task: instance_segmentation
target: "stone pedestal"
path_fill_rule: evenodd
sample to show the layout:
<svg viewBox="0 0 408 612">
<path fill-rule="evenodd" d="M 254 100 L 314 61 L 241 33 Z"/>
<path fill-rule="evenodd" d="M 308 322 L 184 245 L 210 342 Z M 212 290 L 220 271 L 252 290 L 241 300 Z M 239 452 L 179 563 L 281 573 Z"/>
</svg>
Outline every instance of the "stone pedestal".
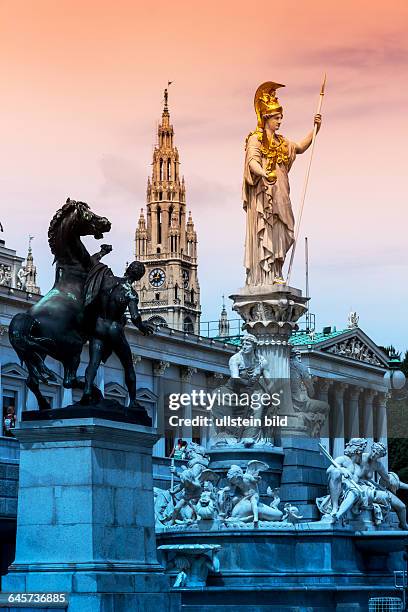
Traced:
<svg viewBox="0 0 408 612">
<path fill-rule="evenodd" d="M 289 435 L 303 434 L 307 431 L 302 421 L 293 409 L 290 385 L 290 348 L 289 340 L 292 332 L 298 330 L 297 321 L 307 310 L 308 297 L 303 297 L 301 290 L 285 285 L 273 285 L 247 286 L 230 296 L 234 303 L 233 308 L 244 319 L 244 326 L 247 332 L 256 336 L 258 341 L 257 352 L 267 360 L 266 375 L 270 384 L 271 391 L 280 393 L 281 403 L 278 413 L 280 417 L 288 416 L 288 425 L 282 433 Z"/>
<path fill-rule="evenodd" d="M 7 576 L 3 580 L 2 589 L 7 592 L 64 592 L 69 594 L 69 612 L 85 611 L 96 612 L 108 611 L 123 612 L 134 609 L 172 610 L 168 581 L 156 558 L 152 484 L 152 448 L 158 437 L 149 427 L 97 418 L 85 418 L 50 421 L 23 421 L 15 433 L 21 444 L 16 556 Z"/>
<path fill-rule="evenodd" d="M 327 485 L 324 463 L 320 454 L 317 438 L 311 438 L 301 414 L 294 409 L 292 399 L 290 362 L 290 337 L 298 328 L 297 322 L 306 312 L 309 298 L 302 296 L 301 290 L 285 285 L 276 284 L 265 286 L 247 286 L 230 296 L 234 303 L 233 308 L 244 319 L 246 331 L 256 336 L 258 343 L 257 350 L 267 361 L 267 369 L 270 388 L 281 393 L 281 404 L 277 413 L 281 417 L 287 417 L 287 427 L 281 427 L 275 436 L 275 443 L 283 448 L 283 468 L 280 480 L 275 486 L 280 486 L 281 502 L 289 502 L 295 505 L 306 520 L 320 518 L 314 501 L 316 497 L 325 493 Z"/>
</svg>

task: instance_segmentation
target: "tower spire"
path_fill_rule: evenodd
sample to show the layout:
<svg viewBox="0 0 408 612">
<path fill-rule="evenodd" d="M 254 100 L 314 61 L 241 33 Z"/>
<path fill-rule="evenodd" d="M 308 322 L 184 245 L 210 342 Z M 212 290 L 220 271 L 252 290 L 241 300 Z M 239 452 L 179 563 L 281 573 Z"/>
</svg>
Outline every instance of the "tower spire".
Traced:
<svg viewBox="0 0 408 612">
<path fill-rule="evenodd" d="M 141 292 L 139 305 L 142 315 L 153 319 L 156 323 L 192 333 L 199 333 L 200 309 L 200 290 L 197 274 L 197 235 L 191 215 L 187 219 L 185 183 L 181 179 L 179 168 L 179 154 L 174 142 L 174 129 L 170 121 L 169 104 L 169 81 L 164 91 L 162 114 L 157 131 L 158 139 L 153 151 L 152 173 L 147 182 L 147 194 L 146 217 L 142 210 L 135 232 L 136 258 L 146 263 L 147 273 L 143 280 L 136 285 Z"/>
</svg>

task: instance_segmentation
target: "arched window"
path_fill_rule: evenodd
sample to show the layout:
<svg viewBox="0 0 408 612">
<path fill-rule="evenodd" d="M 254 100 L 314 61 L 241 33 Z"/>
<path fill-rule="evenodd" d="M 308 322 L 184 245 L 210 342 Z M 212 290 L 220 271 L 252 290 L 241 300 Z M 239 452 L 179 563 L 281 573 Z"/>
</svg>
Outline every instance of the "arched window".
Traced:
<svg viewBox="0 0 408 612">
<path fill-rule="evenodd" d="M 179 290 L 178 292 L 179 288 L 177 282 L 174 287 L 174 298 L 177 299 L 178 299 L 179 295 Z"/>
<path fill-rule="evenodd" d="M 183 331 L 189 333 L 194 333 L 194 325 L 192 319 L 189 317 L 185 317 L 183 325 Z"/>
<path fill-rule="evenodd" d="M 164 180 L 163 179 L 163 159 L 160 159 L 160 181 Z"/>
<path fill-rule="evenodd" d="M 193 303 L 194 303 L 195 298 L 195 294 L 194 289 L 191 289 L 190 296 L 192 304 Z"/>
<path fill-rule="evenodd" d="M 157 209 L 157 243 L 161 244 L 162 232 L 162 228 L 161 224 L 162 220 L 161 210 L 159 206 Z"/>
<path fill-rule="evenodd" d="M 167 177 L 170 182 L 171 179 L 171 161 L 169 158 L 167 161 Z"/>
</svg>

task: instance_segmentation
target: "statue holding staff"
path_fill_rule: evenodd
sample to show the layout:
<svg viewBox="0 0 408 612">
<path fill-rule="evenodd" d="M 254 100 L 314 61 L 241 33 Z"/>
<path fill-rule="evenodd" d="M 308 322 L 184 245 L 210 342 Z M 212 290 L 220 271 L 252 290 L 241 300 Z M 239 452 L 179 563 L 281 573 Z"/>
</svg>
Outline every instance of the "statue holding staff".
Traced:
<svg viewBox="0 0 408 612">
<path fill-rule="evenodd" d="M 294 242 L 294 218 L 290 198 L 288 174 L 297 155 L 305 152 L 310 146 L 321 125 L 321 113 L 316 114 L 314 118 L 315 128 L 299 143 L 292 142 L 278 133 L 283 116 L 283 109 L 276 95 L 276 90 L 284 85 L 272 82 L 266 82 L 259 86 L 255 94 L 254 103 L 257 119 L 257 129 L 247 137 L 243 187 L 243 207 L 247 214 L 244 264 L 247 276 L 246 285 L 270 285 L 274 283 L 284 283 L 282 268 L 288 251 Z"/>
</svg>

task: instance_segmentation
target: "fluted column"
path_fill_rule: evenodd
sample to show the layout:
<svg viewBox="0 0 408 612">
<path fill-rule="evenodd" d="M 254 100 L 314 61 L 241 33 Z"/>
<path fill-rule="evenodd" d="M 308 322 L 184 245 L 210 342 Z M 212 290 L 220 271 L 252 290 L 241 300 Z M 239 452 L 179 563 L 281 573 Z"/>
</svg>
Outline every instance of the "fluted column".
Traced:
<svg viewBox="0 0 408 612">
<path fill-rule="evenodd" d="M 346 428 L 345 426 L 346 437 L 350 438 L 359 437 L 360 428 L 359 419 L 359 398 L 363 388 L 352 385 L 349 387 L 348 400 L 346 410 Z"/>
<path fill-rule="evenodd" d="M 387 417 L 386 406 L 388 397 L 388 393 L 379 393 L 377 397 L 375 402 L 376 410 L 375 409 L 376 414 L 374 434 L 377 441 L 381 442 L 387 446 Z M 388 469 L 388 457 L 384 457 L 381 461 L 386 469 Z"/>
<path fill-rule="evenodd" d="M 344 449 L 344 437 L 345 433 L 344 414 L 344 397 L 345 391 L 348 385 L 344 383 L 336 383 L 334 386 L 334 402 L 332 419 L 333 425 L 333 456 L 336 457 L 343 455 Z"/>
<path fill-rule="evenodd" d="M 377 394 L 375 390 L 370 389 L 366 389 L 364 393 L 363 418 L 363 430 L 361 433 L 361 435 L 367 438 L 372 443 L 374 436 L 374 410 L 373 405 L 374 399 Z"/>
<path fill-rule="evenodd" d="M 317 399 L 328 403 L 328 397 L 329 389 L 333 381 L 326 379 L 319 379 L 316 393 Z M 329 423 L 331 416 L 330 411 L 326 419 L 321 428 L 320 433 L 320 441 L 323 446 L 329 451 Z"/>
<path fill-rule="evenodd" d="M 197 372 L 196 368 L 187 366 L 189 367 L 181 367 L 181 378 L 182 394 L 186 393 L 191 394 L 191 383 L 193 375 Z M 188 441 L 192 441 L 192 426 L 183 425 L 182 430 L 182 435 L 183 439 Z M 184 407 L 184 412 L 183 417 L 189 419 L 193 417 L 191 403 Z"/>
<path fill-rule="evenodd" d="M 154 391 L 157 397 L 157 411 L 156 424 L 157 430 L 161 437 L 153 447 L 153 456 L 165 457 L 165 425 L 163 383 L 163 379 L 165 372 L 170 365 L 170 362 L 162 360 L 154 362 L 153 368 L 154 382 Z"/>
</svg>

